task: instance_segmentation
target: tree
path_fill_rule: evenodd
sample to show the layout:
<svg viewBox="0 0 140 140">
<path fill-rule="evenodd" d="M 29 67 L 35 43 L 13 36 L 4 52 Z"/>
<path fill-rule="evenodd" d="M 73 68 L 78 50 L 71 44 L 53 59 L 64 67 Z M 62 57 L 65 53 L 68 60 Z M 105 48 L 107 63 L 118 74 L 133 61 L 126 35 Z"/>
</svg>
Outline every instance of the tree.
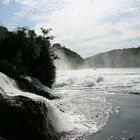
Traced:
<svg viewBox="0 0 140 140">
<path fill-rule="evenodd" d="M 18 27 L 16 31 L 8 31 L 8 29 L 4 27 L 0 27 L 0 35 L 5 33 L 5 37 L 1 37 L 0 42 L 0 71 L 5 73 L 13 77 L 18 77 L 22 75 L 27 75 L 35 77 L 42 81 L 45 84 L 50 87 L 51 87 L 53 83 L 55 80 L 55 67 L 53 61 L 55 57 L 54 56 L 53 52 L 49 51 L 51 50 L 51 40 L 54 38 L 51 36 L 49 36 L 49 33 L 50 29 L 45 29 L 41 28 L 42 34 L 43 35 L 37 35 L 34 30 L 32 30 L 25 28 L 19 28 Z M 6 69 L 8 69 L 8 67 L 10 67 L 10 71 Z"/>
</svg>

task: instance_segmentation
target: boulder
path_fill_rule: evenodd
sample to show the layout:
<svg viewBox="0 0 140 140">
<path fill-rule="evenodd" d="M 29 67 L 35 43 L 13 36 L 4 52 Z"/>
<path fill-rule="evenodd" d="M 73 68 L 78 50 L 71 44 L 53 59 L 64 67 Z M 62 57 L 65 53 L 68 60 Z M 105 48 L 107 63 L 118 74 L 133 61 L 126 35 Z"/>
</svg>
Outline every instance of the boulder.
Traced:
<svg viewBox="0 0 140 140">
<path fill-rule="evenodd" d="M 48 110 L 44 102 L 38 101 L 34 101 L 34 100 L 27 97 L 21 96 L 9 96 L 2 94 L 1 90 L 0 93 L 0 137 L 4 138 L 4 140 L 57 140 L 57 136 L 50 120 L 49 119 L 48 115 L 47 117 L 48 111 Z"/>
</svg>

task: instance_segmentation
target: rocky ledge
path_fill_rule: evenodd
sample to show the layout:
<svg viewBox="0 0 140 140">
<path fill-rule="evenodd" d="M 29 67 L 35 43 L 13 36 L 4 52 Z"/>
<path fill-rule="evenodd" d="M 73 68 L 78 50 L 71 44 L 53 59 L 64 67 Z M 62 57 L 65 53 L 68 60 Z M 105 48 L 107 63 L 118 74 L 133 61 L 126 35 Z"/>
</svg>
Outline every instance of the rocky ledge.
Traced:
<svg viewBox="0 0 140 140">
<path fill-rule="evenodd" d="M 16 79 L 16 82 L 18 86 L 20 89 L 20 90 L 28 92 L 31 92 L 37 95 L 42 96 L 50 100 L 57 99 L 59 99 L 59 97 L 52 94 L 45 90 L 44 88 L 37 85 L 36 85 L 34 81 L 31 81 L 26 79 L 22 77 L 18 77 L 20 78 Z"/>
<path fill-rule="evenodd" d="M 48 110 L 45 104 L 46 103 L 44 103 L 40 101 L 35 101 L 27 97 L 21 96 L 10 96 L 4 95 L 3 91 L 1 89 L 0 92 L 0 135 L 2 138 L 0 139 L 9 140 L 57 140 L 56 134 L 51 122 L 48 117 Z"/>
</svg>

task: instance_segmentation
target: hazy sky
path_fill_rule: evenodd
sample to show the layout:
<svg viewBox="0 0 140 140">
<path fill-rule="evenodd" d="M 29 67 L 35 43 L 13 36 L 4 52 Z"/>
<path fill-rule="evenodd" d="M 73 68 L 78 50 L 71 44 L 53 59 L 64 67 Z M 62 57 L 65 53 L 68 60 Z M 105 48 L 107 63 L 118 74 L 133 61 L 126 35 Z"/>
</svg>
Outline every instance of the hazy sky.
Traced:
<svg viewBox="0 0 140 140">
<path fill-rule="evenodd" d="M 76 51 L 84 57 L 93 55 L 94 54 L 114 49 L 122 48 L 135 47 L 140 46 L 140 0 L 0 0 L 0 23 L 4 25 L 10 29 L 14 29 L 18 26 L 27 26 L 35 29 L 38 33 L 40 27 L 49 28 L 53 29 L 51 33 L 55 36 L 54 42 L 59 42 L 67 47 L 72 49 L 72 50 Z"/>
</svg>

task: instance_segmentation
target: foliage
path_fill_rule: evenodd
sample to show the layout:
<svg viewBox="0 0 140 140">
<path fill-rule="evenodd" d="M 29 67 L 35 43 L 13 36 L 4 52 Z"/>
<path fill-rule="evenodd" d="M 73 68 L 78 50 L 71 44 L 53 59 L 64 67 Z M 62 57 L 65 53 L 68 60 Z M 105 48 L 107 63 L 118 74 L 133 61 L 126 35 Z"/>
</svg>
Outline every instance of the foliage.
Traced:
<svg viewBox="0 0 140 140">
<path fill-rule="evenodd" d="M 45 29 L 41 28 L 42 34 L 43 35 L 37 35 L 34 30 L 32 30 L 25 28 L 19 28 L 18 27 L 16 31 L 8 31 L 7 27 L 0 26 L 0 71 L 5 73 L 10 76 L 16 78 L 22 75 L 27 75 L 35 77 L 42 81 L 45 84 L 50 87 L 52 86 L 52 85 L 55 80 L 55 65 L 54 67 L 53 61 L 55 57 L 53 53 L 52 51 L 51 53 L 51 40 L 54 38 L 51 36 L 49 36 L 49 33 L 50 29 Z"/>
</svg>

